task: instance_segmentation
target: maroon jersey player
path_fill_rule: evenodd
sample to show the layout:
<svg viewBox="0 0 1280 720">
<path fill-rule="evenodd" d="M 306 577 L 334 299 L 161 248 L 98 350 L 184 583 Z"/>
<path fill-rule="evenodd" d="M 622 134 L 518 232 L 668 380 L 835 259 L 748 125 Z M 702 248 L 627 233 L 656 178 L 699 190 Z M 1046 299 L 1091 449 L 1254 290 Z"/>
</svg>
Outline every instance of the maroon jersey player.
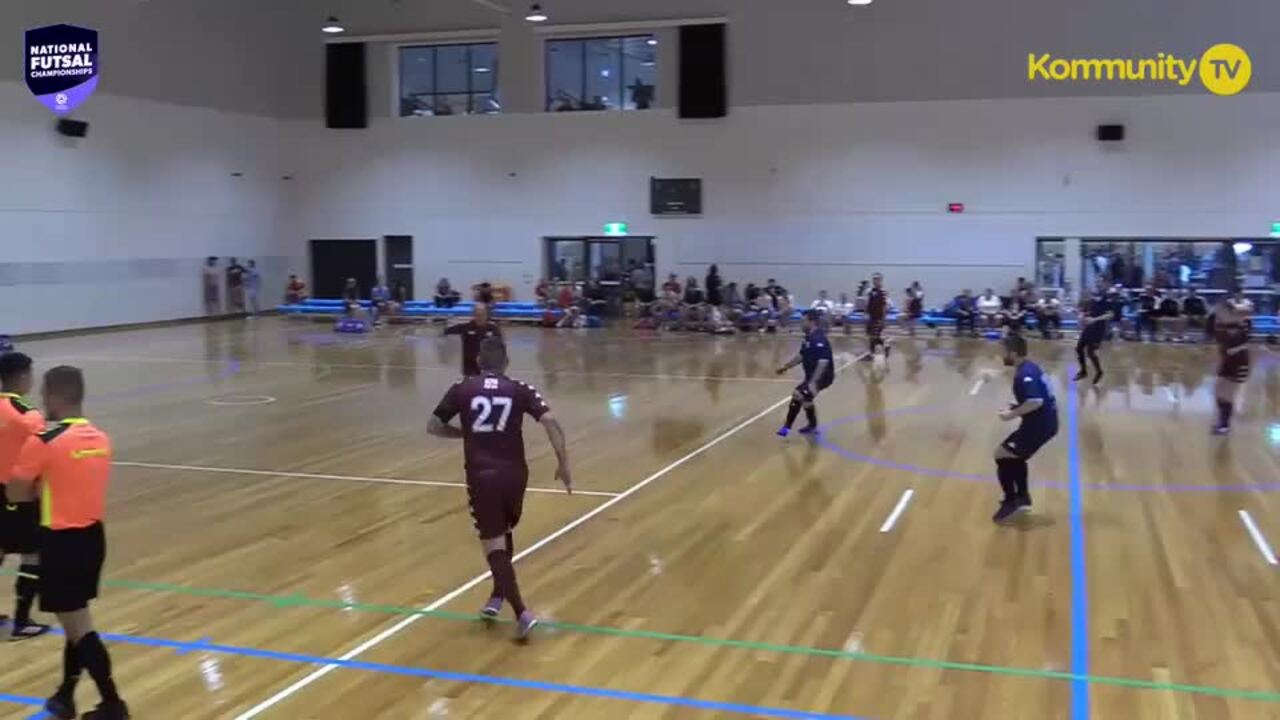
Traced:
<svg viewBox="0 0 1280 720">
<path fill-rule="evenodd" d="M 1235 402 L 1240 388 L 1247 381 L 1250 371 L 1250 357 L 1248 348 L 1250 306 L 1241 293 L 1236 292 L 1233 297 L 1225 299 L 1215 310 L 1215 326 L 1220 355 L 1215 391 L 1219 414 L 1218 420 L 1213 433 L 1221 435 L 1229 433 Z"/>
<path fill-rule="evenodd" d="M 888 347 L 883 338 L 890 303 L 888 293 L 884 288 L 883 277 L 880 273 L 874 273 L 872 280 L 873 285 L 867 296 L 866 311 L 866 329 L 869 341 L 868 353 L 865 358 L 871 360 L 879 350 L 887 357 L 888 353 Z"/>
<path fill-rule="evenodd" d="M 481 342 L 486 338 L 495 337 L 500 339 L 502 335 L 500 329 L 491 319 L 489 306 L 484 303 L 477 303 L 474 308 L 473 318 L 467 322 L 448 326 L 444 329 L 444 335 L 460 335 L 462 339 L 462 372 L 464 376 L 472 376 L 479 375 L 481 371 L 478 365 L 477 359 Z"/>
<path fill-rule="evenodd" d="M 429 432 L 439 437 L 463 440 L 467 489 L 471 511 L 494 582 L 491 597 L 480 613 L 489 622 L 500 614 L 504 601 L 510 603 L 517 620 L 517 639 L 524 641 L 539 621 L 526 607 L 521 597 L 513 565 L 514 543 L 512 533 L 521 517 L 528 476 L 522 428 L 526 413 L 543 426 L 559 462 L 556 476 L 571 494 L 572 486 L 563 431 L 541 395 L 531 386 L 504 376 L 508 357 L 502 340 L 489 337 L 480 343 L 477 358 L 480 374 L 462 378 L 449 389 L 430 419 Z M 450 424 L 454 417 L 460 417 L 461 429 Z"/>
</svg>

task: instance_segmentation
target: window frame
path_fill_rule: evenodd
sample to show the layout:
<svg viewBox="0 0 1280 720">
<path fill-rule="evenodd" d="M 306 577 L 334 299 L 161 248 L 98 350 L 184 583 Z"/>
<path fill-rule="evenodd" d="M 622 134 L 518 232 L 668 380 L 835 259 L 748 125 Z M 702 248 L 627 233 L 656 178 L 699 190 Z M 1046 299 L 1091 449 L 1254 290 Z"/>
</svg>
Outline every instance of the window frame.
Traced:
<svg viewBox="0 0 1280 720">
<path fill-rule="evenodd" d="M 404 99 L 403 88 L 403 54 L 405 50 L 432 49 L 432 98 L 467 95 L 467 108 L 465 112 L 455 114 L 462 116 L 502 114 L 500 101 L 496 113 L 477 112 L 475 100 L 480 96 L 488 96 L 498 100 L 500 91 L 499 80 L 500 47 L 498 37 L 485 37 L 441 39 L 435 40 L 426 39 L 418 41 L 396 43 L 392 45 L 390 62 L 392 70 L 391 97 L 392 118 L 405 119 L 428 117 L 449 117 L 441 115 L 402 114 L 401 105 Z M 462 93 L 437 92 L 439 77 L 438 51 L 443 48 L 465 47 L 467 62 L 467 91 Z M 473 49 L 478 46 L 493 46 L 492 89 L 488 92 L 475 89 Z"/>
<path fill-rule="evenodd" d="M 628 111 L 626 107 L 626 72 L 627 64 L 625 48 L 625 41 L 633 39 L 650 40 L 659 40 L 659 34 L 652 30 L 603 35 L 587 34 L 544 38 L 543 57 L 544 93 L 543 114 L 558 114 L 552 108 L 552 79 L 550 55 L 552 43 L 579 43 L 579 59 L 581 70 L 581 78 L 579 102 L 585 104 L 588 82 L 587 43 L 591 41 L 618 41 L 618 78 L 619 102 L 616 108 L 606 108 L 599 110 L 574 110 L 569 112 L 631 112 L 640 111 L 639 107 Z M 654 51 L 654 75 L 653 82 L 655 99 L 657 94 L 658 72 L 658 52 Z M 649 110 L 656 106 L 651 104 Z"/>
</svg>

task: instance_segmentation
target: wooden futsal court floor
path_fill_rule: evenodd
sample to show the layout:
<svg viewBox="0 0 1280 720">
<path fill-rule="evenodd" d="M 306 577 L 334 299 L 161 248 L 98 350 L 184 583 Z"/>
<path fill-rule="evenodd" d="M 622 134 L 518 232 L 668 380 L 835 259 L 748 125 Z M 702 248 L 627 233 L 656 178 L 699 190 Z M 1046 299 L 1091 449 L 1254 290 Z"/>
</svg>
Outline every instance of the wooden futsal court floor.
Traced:
<svg viewBox="0 0 1280 720">
<path fill-rule="evenodd" d="M 459 346 L 433 328 L 381 330 L 367 337 L 335 336 L 319 324 L 262 319 L 22 342 L 41 368 L 69 362 L 85 367 L 91 396 L 85 411 L 115 439 L 117 460 L 108 515 L 109 561 L 96 616 L 114 654 L 116 677 L 137 719 L 412 719 L 812 718 L 1206 720 L 1280 718 L 1280 581 L 1263 547 L 1280 541 L 1280 425 L 1275 354 L 1260 347 L 1234 436 L 1211 438 L 1213 353 L 1207 348 L 1121 345 L 1104 349 L 1109 375 L 1099 390 L 1069 383 L 1070 345 L 1033 343 L 1033 354 L 1056 378 L 1063 432 L 1031 463 L 1035 512 L 1013 528 L 991 526 L 997 496 L 990 451 L 1010 428 L 995 417 L 1010 398 L 1007 375 L 984 382 L 982 371 L 999 365 L 994 342 L 899 339 L 885 378 L 848 361 L 861 342 L 834 336 L 843 370 L 819 404 L 827 429 L 821 442 L 774 437 L 795 373 L 779 379 L 771 372 L 797 349 L 798 337 L 640 336 L 624 332 L 509 329 L 514 376 L 537 384 L 567 428 L 578 493 L 568 497 L 554 487 L 553 461 L 540 428 L 526 425 L 534 485 L 516 541 L 525 599 L 553 620 L 526 648 L 511 644 L 509 623 L 487 632 L 473 617 L 489 589 L 461 487 L 461 447 L 425 435 L 426 418 L 457 373 Z M 37 703 L 59 680 L 61 638 L 49 637 L 0 648 L 0 718 L 39 718 Z M 87 677 L 79 691 L 82 712 L 97 700 Z M 0 609 L 12 604 L 8 577 L 0 579 Z"/>
</svg>

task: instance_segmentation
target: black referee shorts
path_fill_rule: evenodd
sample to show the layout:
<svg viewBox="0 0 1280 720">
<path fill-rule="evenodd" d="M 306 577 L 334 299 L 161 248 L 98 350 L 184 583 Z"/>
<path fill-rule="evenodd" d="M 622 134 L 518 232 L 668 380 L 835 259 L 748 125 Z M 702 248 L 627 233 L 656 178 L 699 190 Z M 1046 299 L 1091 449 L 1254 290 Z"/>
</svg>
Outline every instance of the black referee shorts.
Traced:
<svg viewBox="0 0 1280 720">
<path fill-rule="evenodd" d="M 41 610 L 48 613 L 67 613 L 85 609 L 91 601 L 97 598 L 102 568 L 105 560 L 106 544 L 104 526 L 100 522 L 85 528 L 60 530 L 40 529 L 38 546 L 41 557 L 39 590 Z"/>
<path fill-rule="evenodd" d="M 39 506 L 37 502 L 10 503 L 7 498 L 4 485 L 0 483 L 0 552 L 12 554 L 31 554 L 37 551 L 37 533 L 39 526 Z"/>
</svg>

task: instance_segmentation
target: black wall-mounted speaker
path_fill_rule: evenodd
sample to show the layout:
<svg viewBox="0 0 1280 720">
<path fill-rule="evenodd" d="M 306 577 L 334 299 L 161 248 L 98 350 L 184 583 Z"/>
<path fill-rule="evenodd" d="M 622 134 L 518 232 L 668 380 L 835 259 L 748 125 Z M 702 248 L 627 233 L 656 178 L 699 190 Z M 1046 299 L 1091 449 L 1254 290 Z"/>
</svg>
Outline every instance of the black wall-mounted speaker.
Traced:
<svg viewBox="0 0 1280 720">
<path fill-rule="evenodd" d="M 726 26 L 721 24 L 684 26 L 680 28 L 678 113 L 680 118 L 720 118 L 727 116 L 726 43 Z"/>
<path fill-rule="evenodd" d="M 88 122 L 74 120 L 66 118 L 60 118 L 56 124 L 56 129 L 59 134 L 69 137 L 82 138 L 86 136 L 89 128 Z"/>
<path fill-rule="evenodd" d="M 326 127 L 337 129 L 362 129 L 368 127 L 368 113 L 365 47 L 364 43 L 336 43 L 326 45 L 326 93 L 325 97 L 326 115 Z"/>
<path fill-rule="evenodd" d="M 1096 132 L 1097 140 L 1101 142 L 1119 142 L 1125 140 L 1126 130 L 1125 126 L 1120 124 L 1097 125 Z"/>
</svg>

